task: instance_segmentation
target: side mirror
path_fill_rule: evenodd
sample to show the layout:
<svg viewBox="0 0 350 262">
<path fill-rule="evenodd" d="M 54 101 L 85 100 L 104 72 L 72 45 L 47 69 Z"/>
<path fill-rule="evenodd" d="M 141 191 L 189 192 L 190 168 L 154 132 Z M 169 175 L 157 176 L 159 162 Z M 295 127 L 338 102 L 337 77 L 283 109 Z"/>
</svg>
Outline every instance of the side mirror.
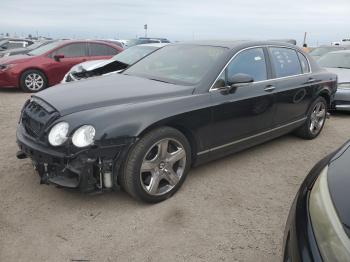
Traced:
<svg viewBox="0 0 350 262">
<path fill-rule="evenodd" d="M 230 86 L 241 86 L 245 84 L 249 84 L 253 82 L 254 82 L 254 78 L 250 75 L 241 73 L 239 73 L 234 75 L 230 77 L 229 77 L 228 81 Z"/>
<path fill-rule="evenodd" d="M 54 57 L 55 61 L 59 62 L 60 60 L 61 59 L 65 57 L 64 54 L 56 54 L 58 55 L 54 55 Z"/>
<path fill-rule="evenodd" d="M 226 95 L 232 93 L 234 93 L 238 87 L 242 87 L 250 84 L 255 81 L 254 80 L 253 77 L 247 74 L 239 73 L 229 77 L 228 81 L 228 85 L 219 88 L 222 94 Z"/>
</svg>

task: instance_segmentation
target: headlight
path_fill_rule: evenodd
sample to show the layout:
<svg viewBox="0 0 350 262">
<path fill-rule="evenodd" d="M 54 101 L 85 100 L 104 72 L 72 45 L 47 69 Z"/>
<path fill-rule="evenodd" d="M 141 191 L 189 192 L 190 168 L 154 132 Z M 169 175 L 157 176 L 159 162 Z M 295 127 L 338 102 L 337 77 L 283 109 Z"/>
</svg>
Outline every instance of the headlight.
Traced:
<svg viewBox="0 0 350 262">
<path fill-rule="evenodd" d="M 54 126 L 51 129 L 48 137 L 49 143 L 53 146 L 59 146 L 63 144 L 67 139 L 68 138 L 67 136 L 69 128 L 69 124 L 65 122 L 61 122 L 59 123 L 58 123 Z"/>
<path fill-rule="evenodd" d="M 316 181 L 310 195 L 309 203 L 311 220 L 318 246 L 324 261 L 350 261 L 350 240 L 344 230 L 341 222 L 338 216 L 332 201 L 328 186 L 327 178 L 328 166 L 321 173 L 319 177 Z"/>
<path fill-rule="evenodd" d="M 91 145 L 94 141 L 95 133 L 95 129 L 93 126 L 89 125 L 84 125 L 77 129 L 74 133 L 72 139 L 73 144 L 77 147 L 85 147 Z"/>
<path fill-rule="evenodd" d="M 338 86 L 339 89 L 350 89 L 350 83 L 339 83 Z"/>
</svg>

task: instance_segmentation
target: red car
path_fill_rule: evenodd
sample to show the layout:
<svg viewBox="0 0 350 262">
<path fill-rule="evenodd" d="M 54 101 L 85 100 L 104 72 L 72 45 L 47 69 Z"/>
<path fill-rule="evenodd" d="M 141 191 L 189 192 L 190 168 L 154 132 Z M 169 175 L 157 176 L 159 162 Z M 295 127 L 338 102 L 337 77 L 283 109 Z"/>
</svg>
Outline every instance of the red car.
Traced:
<svg viewBox="0 0 350 262">
<path fill-rule="evenodd" d="M 45 45 L 34 50 L 25 55 L 19 55 L 0 58 L 0 87 L 9 88 L 20 88 L 27 92 L 37 92 L 45 88 L 59 83 L 72 66 L 88 60 L 107 59 L 117 54 L 124 49 L 114 44 L 100 41 L 82 41 L 64 40 L 58 41 Z"/>
</svg>

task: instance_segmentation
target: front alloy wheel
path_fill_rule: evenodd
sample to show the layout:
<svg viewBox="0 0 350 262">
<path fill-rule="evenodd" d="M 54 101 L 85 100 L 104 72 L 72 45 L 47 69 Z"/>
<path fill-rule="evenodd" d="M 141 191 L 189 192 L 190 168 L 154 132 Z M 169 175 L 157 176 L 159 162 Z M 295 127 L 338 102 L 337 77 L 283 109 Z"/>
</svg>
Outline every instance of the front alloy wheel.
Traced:
<svg viewBox="0 0 350 262">
<path fill-rule="evenodd" d="M 184 135 L 176 129 L 168 127 L 162 127 L 154 130 L 143 136 L 133 147 L 130 151 L 126 160 L 123 170 L 119 177 L 119 181 L 122 187 L 131 195 L 135 198 L 148 202 L 156 203 L 165 200 L 175 193 L 181 186 L 184 181 L 189 169 L 191 165 L 191 149 L 188 141 Z"/>
<path fill-rule="evenodd" d="M 184 147 L 180 142 L 174 139 L 163 139 L 152 146 L 145 156 L 141 166 L 140 174 L 140 178 L 143 189 L 151 195 L 164 195 L 173 189 L 179 182 L 185 170 L 186 164 L 186 155 Z"/>
</svg>

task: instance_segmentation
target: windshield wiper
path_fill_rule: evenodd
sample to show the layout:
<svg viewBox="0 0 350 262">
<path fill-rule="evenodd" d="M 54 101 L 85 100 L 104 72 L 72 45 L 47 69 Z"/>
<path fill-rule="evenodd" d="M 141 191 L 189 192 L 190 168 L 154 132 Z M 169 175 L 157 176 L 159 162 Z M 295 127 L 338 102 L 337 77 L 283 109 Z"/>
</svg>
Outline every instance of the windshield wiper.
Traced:
<svg viewBox="0 0 350 262">
<path fill-rule="evenodd" d="M 342 67 L 340 66 L 335 68 L 346 69 L 350 69 L 350 67 Z"/>
</svg>

